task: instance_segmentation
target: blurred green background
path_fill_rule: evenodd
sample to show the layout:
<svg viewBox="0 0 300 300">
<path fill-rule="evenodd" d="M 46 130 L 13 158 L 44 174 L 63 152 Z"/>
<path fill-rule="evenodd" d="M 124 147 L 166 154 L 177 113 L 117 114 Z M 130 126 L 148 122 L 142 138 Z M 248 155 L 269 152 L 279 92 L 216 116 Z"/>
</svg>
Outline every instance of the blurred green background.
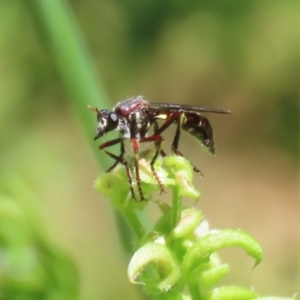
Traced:
<svg viewBox="0 0 300 300">
<path fill-rule="evenodd" d="M 252 271 L 253 262 L 240 250 L 230 249 L 220 252 L 222 259 L 231 263 L 231 272 L 223 283 L 252 286 L 263 295 L 290 296 L 299 290 L 298 256 L 299 236 L 299 210 L 297 196 L 298 142 L 298 124 L 300 85 L 300 2 L 295 0 L 285 1 L 209 1 L 113 0 L 107 1 L 73 0 L 68 2 L 70 11 L 78 24 L 80 38 L 86 47 L 94 67 L 112 107 L 117 102 L 129 96 L 142 95 L 149 101 L 218 106 L 232 109 L 231 116 L 208 115 L 214 127 L 217 156 L 213 157 L 206 153 L 188 136 L 182 136 L 180 150 L 205 173 L 205 179 L 195 178 L 195 184 L 203 194 L 196 206 L 203 211 L 212 228 L 241 228 L 257 238 L 265 252 L 265 260 Z M 44 227 L 42 234 L 76 265 L 81 299 L 121 299 L 141 299 L 136 288 L 128 283 L 124 256 L 121 251 L 113 215 L 109 205 L 92 187 L 94 179 L 104 171 L 99 168 L 91 150 L 100 144 L 93 141 L 95 126 L 90 128 L 90 136 L 84 136 L 81 121 L 72 106 L 73 100 L 67 90 L 61 75 L 64 63 L 57 64 L 43 24 L 43 18 L 36 6 L 37 1 L 1 0 L 0 5 L 0 152 L 2 196 L 11 195 L 9 191 L 19 189 L 18 194 L 26 209 L 28 194 L 11 179 L 11 173 L 32 192 L 30 205 L 35 207 L 36 213 L 27 218 L 38 218 Z M 165 135 L 167 148 L 174 132 L 171 128 Z M 97 99 L 86 99 L 87 103 L 100 109 Z M 81 113 L 96 118 L 83 104 Z M 155 215 L 155 206 L 150 204 L 148 209 Z M 51 16 L 59 22 L 59 14 Z"/>
</svg>

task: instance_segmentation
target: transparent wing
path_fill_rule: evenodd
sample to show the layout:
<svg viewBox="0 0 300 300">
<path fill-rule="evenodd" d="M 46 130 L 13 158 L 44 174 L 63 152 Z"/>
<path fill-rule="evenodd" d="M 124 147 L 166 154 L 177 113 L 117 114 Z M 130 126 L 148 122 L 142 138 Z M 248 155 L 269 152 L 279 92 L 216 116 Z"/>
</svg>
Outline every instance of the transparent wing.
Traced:
<svg viewBox="0 0 300 300">
<path fill-rule="evenodd" d="M 230 110 L 218 107 L 207 107 L 203 106 L 183 105 L 177 104 L 163 103 L 149 103 L 150 108 L 157 109 L 161 112 L 165 112 L 171 110 L 179 110 L 193 112 L 204 112 L 213 113 L 230 114 L 231 112 Z"/>
</svg>

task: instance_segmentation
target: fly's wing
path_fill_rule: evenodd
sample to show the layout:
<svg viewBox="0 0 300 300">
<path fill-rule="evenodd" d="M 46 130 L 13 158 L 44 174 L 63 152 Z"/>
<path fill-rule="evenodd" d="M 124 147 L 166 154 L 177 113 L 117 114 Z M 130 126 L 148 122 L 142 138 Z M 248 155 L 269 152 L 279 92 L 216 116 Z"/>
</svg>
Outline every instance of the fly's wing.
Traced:
<svg viewBox="0 0 300 300">
<path fill-rule="evenodd" d="M 178 111 L 195 112 L 205 112 L 212 113 L 229 114 L 232 112 L 231 111 L 227 109 L 216 107 L 215 107 L 195 106 L 191 105 L 169 104 L 171 103 L 149 103 L 150 108 L 159 110 L 160 113 L 162 113 L 174 110 Z"/>
</svg>

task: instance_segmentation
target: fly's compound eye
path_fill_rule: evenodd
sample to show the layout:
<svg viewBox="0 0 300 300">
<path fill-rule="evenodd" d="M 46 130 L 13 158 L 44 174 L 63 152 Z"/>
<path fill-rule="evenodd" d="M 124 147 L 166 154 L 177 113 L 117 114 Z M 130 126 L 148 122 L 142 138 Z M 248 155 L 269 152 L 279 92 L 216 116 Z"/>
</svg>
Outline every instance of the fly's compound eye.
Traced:
<svg viewBox="0 0 300 300">
<path fill-rule="evenodd" d="M 96 135 L 94 139 L 95 140 L 103 136 L 104 134 L 117 128 L 119 123 L 119 119 L 117 114 L 113 112 L 111 112 L 107 110 L 101 110 L 97 115 L 98 123 L 96 129 Z"/>
<path fill-rule="evenodd" d="M 119 123 L 119 119 L 117 114 L 112 112 L 111 112 L 108 117 L 107 119 L 108 125 L 107 123 L 108 129 L 108 130 L 112 130 L 116 129 Z"/>
</svg>

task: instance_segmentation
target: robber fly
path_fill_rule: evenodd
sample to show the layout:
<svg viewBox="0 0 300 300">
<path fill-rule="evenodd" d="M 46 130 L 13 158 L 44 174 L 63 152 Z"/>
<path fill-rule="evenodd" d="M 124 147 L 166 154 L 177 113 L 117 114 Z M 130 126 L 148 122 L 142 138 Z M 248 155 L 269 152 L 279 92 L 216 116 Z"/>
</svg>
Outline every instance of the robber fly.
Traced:
<svg viewBox="0 0 300 300">
<path fill-rule="evenodd" d="M 187 132 L 198 140 L 213 154 L 215 153 L 212 127 L 208 120 L 202 113 L 205 112 L 227 114 L 231 113 L 229 110 L 220 108 L 162 103 L 152 103 L 144 100 L 142 96 L 138 96 L 121 101 L 110 111 L 105 109 L 99 110 L 96 108 L 88 107 L 97 114 L 97 123 L 95 140 L 101 137 L 106 133 L 115 130 L 119 132 L 119 137 L 101 144 L 99 148 L 116 161 L 106 172 L 112 171 L 118 164 L 124 165 L 128 176 L 129 185 L 133 200 L 136 199 L 132 183 L 133 179 L 130 170 L 130 164 L 124 159 L 125 151 L 124 140 L 130 140 L 134 155 L 134 164 L 137 186 L 141 201 L 145 200 L 141 185 L 141 181 L 139 171 L 139 146 L 141 143 L 154 142 L 155 148 L 155 153 L 150 163 L 151 170 L 160 188 L 161 193 L 166 191 L 155 170 L 154 164 L 159 154 L 167 156 L 162 147 L 164 139 L 161 134 L 172 124 L 176 124 L 176 130 L 171 147 L 172 152 L 178 156 L 184 156 L 178 149 L 181 129 Z M 116 155 L 106 150 L 106 148 L 120 143 L 120 154 Z M 194 171 L 201 175 L 200 170 L 193 166 Z M 153 134 L 149 133 L 150 127 L 153 127 Z M 158 121 L 163 121 L 161 126 Z"/>
</svg>

